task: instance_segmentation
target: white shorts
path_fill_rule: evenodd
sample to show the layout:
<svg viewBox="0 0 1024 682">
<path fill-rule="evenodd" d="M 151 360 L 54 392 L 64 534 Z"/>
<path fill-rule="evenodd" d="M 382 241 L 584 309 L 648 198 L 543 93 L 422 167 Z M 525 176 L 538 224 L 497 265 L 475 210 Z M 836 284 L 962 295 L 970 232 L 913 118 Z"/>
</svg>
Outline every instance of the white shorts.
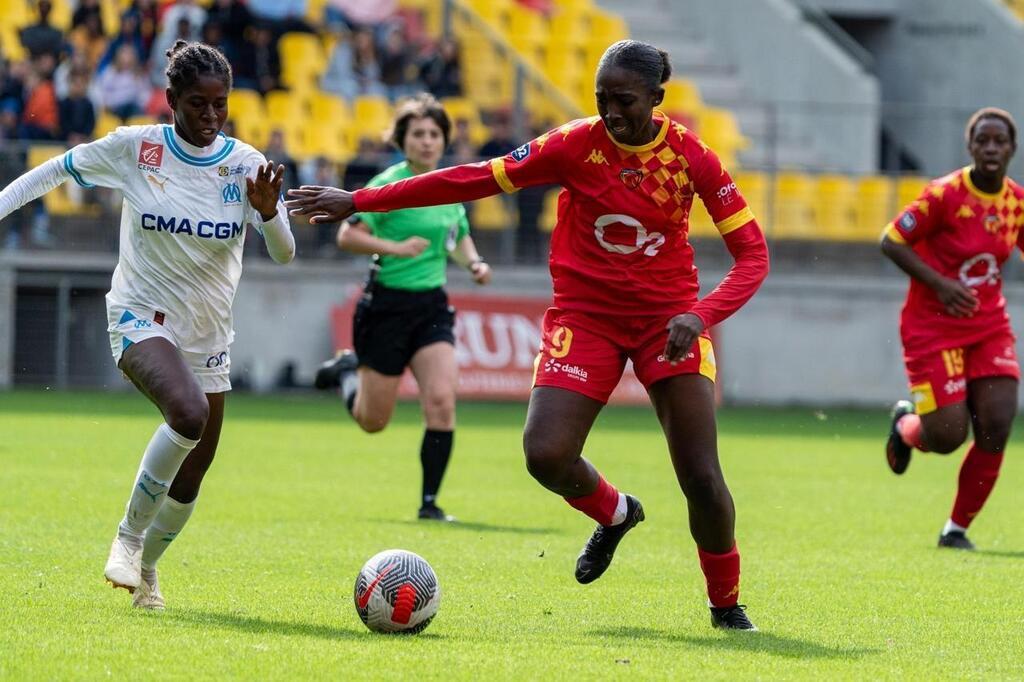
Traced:
<svg viewBox="0 0 1024 682">
<path fill-rule="evenodd" d="M 140 308 L 129 309 L 124 307 L 108 305 L 108 329 L 115 366 L 119 364 L 122 354 L 132 344 L 151 338 L 162 337 L 176 347 L 186 363 L 191 369 L 204 393 L 221 393 L 231 390 L 230 375 L 230 357 L 227 349 L 201 353 L 181 350 L 170 331 L 163 325 L 163 314 L 154 311 Z"/>
</svg>

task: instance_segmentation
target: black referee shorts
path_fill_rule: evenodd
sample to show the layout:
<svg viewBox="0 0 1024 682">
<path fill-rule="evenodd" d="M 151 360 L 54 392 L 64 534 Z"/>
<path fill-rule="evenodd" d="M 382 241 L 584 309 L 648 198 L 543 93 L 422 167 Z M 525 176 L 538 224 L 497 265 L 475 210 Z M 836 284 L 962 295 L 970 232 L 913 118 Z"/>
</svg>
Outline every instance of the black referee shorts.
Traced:
<svg viewBox="0 0 1024 682">
<path fill-rule="evenodd" d="M 371 286 L 372 296 L 361 299 L 356 308 L 353 324 L 353 344 L 359 363 L 385 375 L 400 376 L 415 353 L 421 348 L 436 342 L 446 342 L 455 346 L 454 331 L 455 309 L 448 304 L 448 296 L 442 287 L 425 291 L 410 291 L 385 287 L 375 283 Z"/>
</svg>

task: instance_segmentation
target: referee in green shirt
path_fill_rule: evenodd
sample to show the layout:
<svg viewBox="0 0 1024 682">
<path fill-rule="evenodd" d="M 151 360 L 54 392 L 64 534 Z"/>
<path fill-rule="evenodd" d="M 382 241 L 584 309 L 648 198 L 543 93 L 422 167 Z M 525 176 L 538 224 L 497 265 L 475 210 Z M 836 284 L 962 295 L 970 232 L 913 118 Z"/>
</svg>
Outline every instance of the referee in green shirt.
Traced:
<svg viewBox="0 0 1024 682">
<path fill-rule="evenodd" d="M 375 256 L 370 278 L 353 319 L 353 351 L 344 351 L 321 367 L 315 380 L 318 389 L 339 388 L 348 410 L 363 430 L 372 434 L 385 428 L 394 412 L 401 375 L 408 366 L 417 382 L 426 425 L 420 454 L 423 471 L 422 499 L 418 518 L 447 521 L 454 520 L 436 505 L 436 499 L 453 447 L 457 377 L 453 328 L 455 315 L 444 288 L 448 256 L 469 270 L 477 284 L 487 284 L 491 278 L 490 266 L 481 259 L 470 235 L 465 209 L 459 204 L 355 215 L 340 227 L 337 240 L 339 248 L 350 252 Z M 373 178 L 367 186 L 379 186 L 435 169 L 448 143 L 452 123 L 436 99 L 424 93 L 399 105 L 390 140 L 407 158 Z"/>
</svg>

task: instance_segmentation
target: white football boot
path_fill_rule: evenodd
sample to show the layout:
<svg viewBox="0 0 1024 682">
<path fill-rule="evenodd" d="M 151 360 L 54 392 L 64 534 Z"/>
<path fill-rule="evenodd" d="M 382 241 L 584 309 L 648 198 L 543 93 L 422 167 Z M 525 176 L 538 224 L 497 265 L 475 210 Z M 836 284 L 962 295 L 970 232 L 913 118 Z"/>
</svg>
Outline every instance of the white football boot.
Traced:
<svg viewBox="0 0 1024 682">
<path fill-rule="evenodd" d="M 141 544 L 134 549 L 125 544 L 119 534 L 113 541 L 104 572 L 105 578 L 115 588 L 123 588 L 132 593 L 139 587 L 141 580 L 141 562 L 143 550 Z"/>
<path fill-rule="evenodd" d="M 150 571 L 143 571 L 141 575 L 141 579 L 139 587 L 135 591 L 133 597 L 133 607 L 157 611 L 162 611 L 165 607 L 165 603 L 159 588 L 156 570 Z"/>
</svg>

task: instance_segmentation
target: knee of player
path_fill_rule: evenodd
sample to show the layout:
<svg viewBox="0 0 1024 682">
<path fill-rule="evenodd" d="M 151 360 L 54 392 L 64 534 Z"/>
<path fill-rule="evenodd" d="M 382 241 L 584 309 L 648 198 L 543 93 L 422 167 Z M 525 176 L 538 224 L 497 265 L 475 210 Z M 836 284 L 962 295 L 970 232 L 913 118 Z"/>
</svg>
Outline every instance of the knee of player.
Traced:
<svg viewBox="0 0 1024 682">
<path fill-rule="evenodd" d="M 198 440 L 203 434 L 209 415 L 209 404 L 204 394 L 198 396 L 188 397 L 176 401 L 166 409 L 165 418 L 168 424 L 174 431 L 187 438 Z"/>
<path fill-rule="evenodd" d="M 711 502 L 718 499 L 726 489 L 725 484 L 720 472 L 710 469 L 696 470 L 688 472 L 681 481 L 681 486 L 688 500 L 696 502 Z"/>
<path fill-rule="evenodd" d="M 454 420 L 456 400 L 453 392 L 430 392 L 423 397 L 422 402 L 423 413 L 429 422 L 443 422 L 447 423 Z"/>
<path fill-rule="evenodd" d="M 544 442 L 540 439 L 533 439 L 526 437 L 524 441 L 524 450 L 527 469 L 531 476 L 539 481 L 544 482 L 557 478 L 570 459 L 562 449 L 556 443 Z"/>
<path fill-rule="evenodd" d="M 365 418 L 367 417 L 357 417 L 356 419 L 357 423 L 364 432 L 370 434 L 378 433 L 384 430 L 388 424 L 388 420 L 375 417 Z"/>
</svg>

